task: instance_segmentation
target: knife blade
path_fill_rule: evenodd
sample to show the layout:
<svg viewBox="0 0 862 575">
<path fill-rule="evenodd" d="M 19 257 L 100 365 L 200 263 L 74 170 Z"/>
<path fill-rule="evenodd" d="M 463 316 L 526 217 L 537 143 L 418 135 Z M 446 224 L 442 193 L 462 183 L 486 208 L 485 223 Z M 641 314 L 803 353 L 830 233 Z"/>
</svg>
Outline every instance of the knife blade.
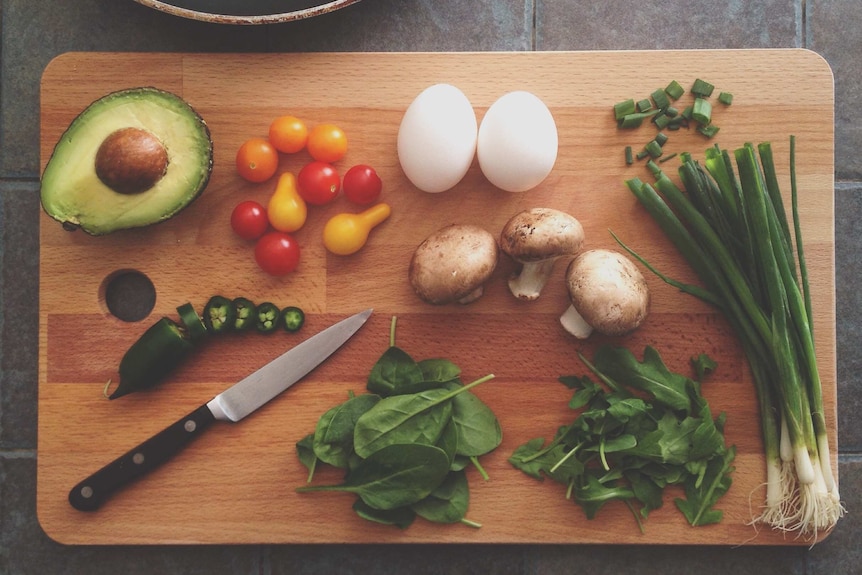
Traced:
<svg viewBox="0 0 862 575">
<path fill-rule="evenodd" d="M 334 353 L 362 327 L 373 311 L 368 309 L 343 320 L 310 337 L 219 394 L 212 399 L 77 484 L 70 492 L 68 498 L 73 508 L 82 511 L 96 511 L 112 493 L 167 461 L 188 445 L 215 421 L 238 422 L 299 381 Z"/>
</svg>

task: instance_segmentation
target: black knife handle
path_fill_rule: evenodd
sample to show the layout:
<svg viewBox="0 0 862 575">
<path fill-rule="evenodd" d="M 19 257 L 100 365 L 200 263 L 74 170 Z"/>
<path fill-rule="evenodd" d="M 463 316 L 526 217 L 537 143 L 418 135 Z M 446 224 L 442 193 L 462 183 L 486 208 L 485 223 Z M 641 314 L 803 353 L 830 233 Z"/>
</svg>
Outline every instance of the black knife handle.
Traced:
<svg viewBox="0 0 862 575">
<path fill-rule="evenodd" d="M 178 453 L 205 430 L 216 419 L 205 404 L 104 467 L 74 487 L 69 494 L 69 503 L 76 509 L 82 511 L 93 511 L 99 508 L 109 495 L 127 484 L 151 471 Z"/>
</svg>

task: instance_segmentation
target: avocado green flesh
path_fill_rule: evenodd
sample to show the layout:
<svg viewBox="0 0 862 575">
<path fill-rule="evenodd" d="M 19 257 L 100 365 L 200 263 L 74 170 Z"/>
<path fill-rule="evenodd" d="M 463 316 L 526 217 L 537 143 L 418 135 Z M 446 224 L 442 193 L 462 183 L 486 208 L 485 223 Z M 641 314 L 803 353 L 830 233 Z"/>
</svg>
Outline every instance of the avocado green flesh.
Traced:
<svg viewBox="0 0 862 575">
<path fill-rule="evenodd" d="M 212 167 L 212 142 L 206 124 L 188 104 L 175 95 L 154 88 L 138 88 L 110 94 L 94 102 L 74 120 L 58 142 L 42 176 L 41 199 L 43 208 L 51 217 L 69 227 L 77 227 L 93 235 L 102 235 L 121 229 L 145 226 L 169 219 L 198 197 L 207 184 Z M 154 134 L 167 149 L 168 163 L 164 176 L 150 189 L 137 194 L 121 194 L 107 187 L 96 175 L 95 156 L 104 139 L 117 130 L 129 127 L 140 128 Z"/>
</svg>

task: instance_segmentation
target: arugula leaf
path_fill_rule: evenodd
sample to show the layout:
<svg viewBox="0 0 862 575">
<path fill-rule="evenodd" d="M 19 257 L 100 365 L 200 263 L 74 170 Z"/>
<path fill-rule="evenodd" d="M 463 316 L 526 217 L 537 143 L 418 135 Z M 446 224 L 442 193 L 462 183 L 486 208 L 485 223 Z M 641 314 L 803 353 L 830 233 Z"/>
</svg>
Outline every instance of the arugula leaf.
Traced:
<svg viewBox="0 0 862 575">
<path fill-rule="evenodd" d="M 594 363 L 597 369 L 619 383 L 650 393 L 658 403 L 676 410 L 688 412 L 690 408 L 689 391 L 691 380 L 683 375 L 669 371 L 656 350 L 650 346 L 645 347 L 643 362 L 639 362 L 631 352 L 625 348 L 604 346 L 595 353 Z"/>
<path fill-rule="evenodd" d="M 723 515 L 722 511 L 713 509 L 718 500 L 725 494 L 732 484 L 731 472 L 735 469 L 731 464 L 736 454 L 735 447 L 731 447 L 722 456 L 709 460 L 702 481 L 696 481 L 696 478 L 691 478 L 685 482 L 685 499 L 677 498 L 674 502 L 692 526 L 696 526 L 717 523 L 722 519 Z"/>
<path fill-rule="evenodd" d="M 517 448 L 509 459 L 510 465 L 539 480 L 549 477 L 567 487 L 567 495 L 582 507 L 588 518 L 593 518 L 604 505 L 619 499 L 630 508 L 640 527 L 651 511 L 662 506 L 663 489 L 669 485 L 682 485 L 687 496 L 677 500 L 677 506 L 694 525 L 718 521 L 722 514 L 712 508 L 729 487 L 735 449 L 725 447 L 723 432 L 726 417 L 723 413 L 713 419 L 708 403 L 701 393 L 699 382 L 669 371 L 654 348 L 646 347 L 643 362 L 639 362 L 628 350 L 603 346 L 596 351 L 593 364 L 580 355 L 584 363 L 606 388 L 594 383 L 588 377 L 562 376 L 559 381 L 574 391 L 570 406 L 580 410 L 572 422 L 558 427 L 553 439 L 547 444 L 541 437 L 531 440 Z"/>
</svg>

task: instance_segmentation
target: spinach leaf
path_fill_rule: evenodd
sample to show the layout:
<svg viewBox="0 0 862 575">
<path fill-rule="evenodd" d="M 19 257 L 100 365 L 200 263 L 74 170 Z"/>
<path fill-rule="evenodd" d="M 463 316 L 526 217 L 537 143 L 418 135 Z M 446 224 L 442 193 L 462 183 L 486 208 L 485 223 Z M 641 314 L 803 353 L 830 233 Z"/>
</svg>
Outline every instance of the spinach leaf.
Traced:
<svg viewBox="0 0 862 575">
<path fill-rule="evenodd" d="M 388 510 L 382 510 L 373 508 L 366 504 L 361 498 L 357 498 L 353 506 L 353 510 L 361 517 L 370 521 L 387 525 L 394 525 L 401 529 L 405 529 L 413 523 L 417 514 L 409 507 L 400 507 Z"/>
<path fill-rule="evenodd" d="M 386 397 L 359 418 L 354 431 L 354 448 L 359 457 L 368 457 L 376 451 L 388 445 L 407 443 L 419 443 L 429 445 L 436 445 L 451 417 L 452 409 L 450 393 L 442 388 L 414 394 Z"/>
<path fill-rule="evenodd" d="M 418 363 L 419 367 L 422 372 L 424 381 L 428 383 L 438 384 L 442 384 L 457 380 L 461 372 L 460 368 L 450 360 L 437 358 L 432 358 L 419 361 Z"/>
<path fill-rule="evenodd" d="M 354 433 L 354 450 L 360 457 L 367 457 L 377 450 L 388 445 L 403 443 L 419 443 L 434 445 L 439 439 L 452 414 L 452 398 L 489 379 L 491 376 L 474 381 L 469 385 L 451 391 L 445 388 L 433 389 L 414 394 L 390 396 L 383 399 L 358 419 Z"/>
<path fill-rule="evenodd" d="M 385 397 L 398 394 L 413 393 L 432 387 L 426 384 L 422 370 L 409 354 L 400 348 L 393 345 L 386 350 L 371 369 L 366 386 L 369 392 Z"/>
<path fill-rule="evenodd" d="M 413 444 L 396 444 L 384 447 L 363 460 L 357 467 L 349 471 L 343 483 L 336 485 L 308 486 L 297 488 L 298 492 L 333 491 L 351 492 L 359 496 L 365 504 L 372 508 L 382 510 L 390 510 L 415 503 L 430 495 L 443 481 L 449 472 L 449 459 L 442 450 L 431 445 Z"/>
<path fill-rule="evenodd" d="M 421 517 L 429 521 L 440 523 L 453 523 L 461 521 L 465 517 L 469 504 L 469 487 L 465 471 L 449 473 L 443 483 L 439 486 L 427 497 L 418 502 L 411 505 L 411 509 Z"/>
<path fill-rule="evenodd" d="M 355 425 L 360 416 L 373 407 L 382 398 L 373 394 L 362 394 L 353 397 L 341 404 L 332 408 L 322 415 L 318 421 L 313 438 L 313 451 L 318 459 L 335 467 L 348 468 L 350 458 L 353 453 L 353 438 Z"/>
<path fill-rule="evenodd" d="M 496 415 L 481 399 L 471 392 L 463 391 L 453 398 L 452 418 L 457 432 L 457 453 L 468 457 L 484 455 L 495 449 L 502 441 L 502 430 Z M 454 391 L 462 390 L 462 386 L 451 383 L 445 387 Z"/>
<path fill-rule="evenodd" d="M 436 445 L 442 449 L 446 453 L 451 465 L 454 461 L 457 455 L 458 439 L 457 429 L 452 419 L 450 419 L 443 431 L 439 440 Z"/>
<path fill-rule="evenodd" d="M 309 434 L 296 443 L 296 449 L 299 460 L 309 471 L 307 482 L 311 483 L 318 459 L 314 452 L 313 445 L 314 434 Z"/>
</svg>

